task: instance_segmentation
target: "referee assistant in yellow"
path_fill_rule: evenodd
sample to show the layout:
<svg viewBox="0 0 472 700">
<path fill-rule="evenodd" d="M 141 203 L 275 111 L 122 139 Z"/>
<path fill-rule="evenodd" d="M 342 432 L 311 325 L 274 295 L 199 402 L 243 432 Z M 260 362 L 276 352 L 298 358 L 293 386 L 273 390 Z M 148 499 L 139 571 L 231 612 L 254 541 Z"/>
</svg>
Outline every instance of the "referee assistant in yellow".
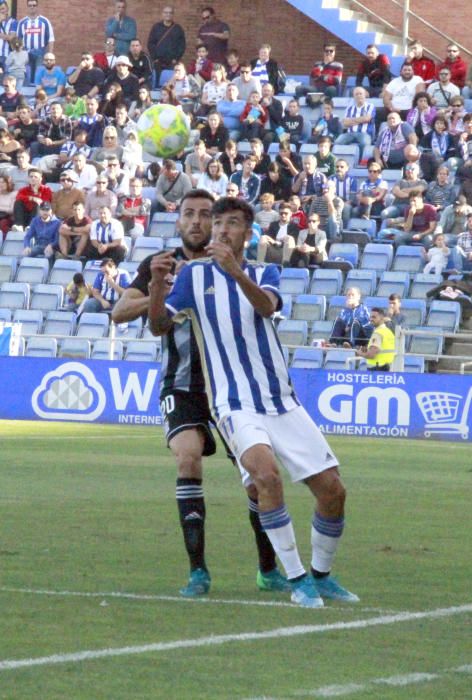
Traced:
<svg viewBox="0 0 472 700">
<path fill-rule="evenodd" d="M 356 354 L 366 359 L 367 366 L 367 370 L 372 371 L 389 371 L 393 362 L 395 355 L 395 337 L 391 330 L 385 325 L 385 314 L 384 310 L 378 307 L 371 308 L 370 320 L 374 328 L 373 332 L 369 340 L 367 347 L 360 347 L 356 350 Z"/>
</svg>

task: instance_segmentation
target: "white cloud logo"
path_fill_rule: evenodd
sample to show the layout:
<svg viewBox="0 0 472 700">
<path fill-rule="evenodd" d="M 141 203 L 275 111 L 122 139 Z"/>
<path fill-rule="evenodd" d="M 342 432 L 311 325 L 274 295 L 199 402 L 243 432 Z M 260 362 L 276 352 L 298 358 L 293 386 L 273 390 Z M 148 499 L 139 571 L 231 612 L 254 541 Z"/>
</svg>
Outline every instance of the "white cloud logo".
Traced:
<svg viewBox="0 0 472 700">
<path fill-rule="evenodd" d="M 105 409 L 106 398 L 104 389 L 97 381 L 91 370 L 86 366 L 76 362 L 67 362 L 44 376 L 40 386 L 35 389 L 32 398 L 32 406 L 34 411 L 39 417 L 51 420 L 84 421 L 94 421 Z"/>
</svg>

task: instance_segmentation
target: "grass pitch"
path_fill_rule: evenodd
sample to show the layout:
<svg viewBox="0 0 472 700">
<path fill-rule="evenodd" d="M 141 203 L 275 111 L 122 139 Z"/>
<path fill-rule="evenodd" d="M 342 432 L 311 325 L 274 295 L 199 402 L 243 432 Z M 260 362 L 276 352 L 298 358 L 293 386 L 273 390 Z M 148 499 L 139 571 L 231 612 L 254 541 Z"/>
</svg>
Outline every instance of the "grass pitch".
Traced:
<svg viewBox="0 0 472 700">
<path fill-rule="evenodd" d="M 344 584 L 361 596 L 361 604 L 348 606 L 330 603 L 322 610 L 306 610 L 290 605 L 287 594 L 262 594 L 255 588 L 256 559 L 244 493 L 234 469 L 221 453 L 206 462 L 205 485 L 207 508 L 207 560 L 213 579 L 211 595 L 204 601 L 186 601 L 178 598 L 178 588 L 186 581 L 187 569 L 174 498 L 175 468 L 159 428 L 14 422 L 2 422 L 0 477 L 0 699 L 5 700 L 155 700 L 246 700 L 337 697 L 369 699 L 467 700 L 472 697 L 472 599 L 470 545 L 470 491 L 472 472 L 469 444 L 336 437 L 329 440 L 340 459 L 348 494 L 347 525 L 334 570 Z M 309 566 L 309 530 L 312 501 L 307 488 L 287 484 L 286 494 L 305 564 Z"/>
</svg>

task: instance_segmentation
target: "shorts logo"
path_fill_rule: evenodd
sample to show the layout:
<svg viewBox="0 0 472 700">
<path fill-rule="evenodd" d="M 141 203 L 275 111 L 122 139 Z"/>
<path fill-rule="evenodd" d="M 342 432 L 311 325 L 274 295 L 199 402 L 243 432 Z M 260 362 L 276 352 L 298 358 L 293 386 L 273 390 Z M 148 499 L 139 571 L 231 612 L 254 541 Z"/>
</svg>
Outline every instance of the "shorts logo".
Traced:
<svg viewBox="0 0 472 700">
<path fill-rule="evenodd" d="M 40 385 L 35 390 L 32 396 L 32 408 L 38 417 L 50 420 L 85 421 L 93 421 L 102 414 L 106 404 L 106 397 L 104 389 L 97 381 L 91 370 L 86 366 L 76 362 L 66 362 L 44 376 Z"/>
</svg>

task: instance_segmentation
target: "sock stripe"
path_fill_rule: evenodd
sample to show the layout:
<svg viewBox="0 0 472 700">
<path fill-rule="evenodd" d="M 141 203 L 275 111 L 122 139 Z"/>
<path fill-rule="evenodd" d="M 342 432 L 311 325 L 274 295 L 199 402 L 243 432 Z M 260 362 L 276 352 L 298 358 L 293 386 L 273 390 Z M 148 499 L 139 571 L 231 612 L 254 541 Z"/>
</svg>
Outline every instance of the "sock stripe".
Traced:
<svg viewBox="0 0 472 700">
<path fill-rule="evenodd" d="M 202 499 L 204 496 L 203 487 L 200 485 L 186 485 L 182 486 L 176 486 L 176 497 L 178 500 L 189 499 Z"/>
<path fill-rule="evenodd" d="M 312 523 L 313 528 L 320 534 L 330 537 L 337 538 L 341 537 L 344 527 L 344 517 L 336 518 L 326 518 L 315 513 Z"/>
<path fill-rule="evenodd" d="M 291 523 L 291 518 L 284 504 L 280 507 L 271 511 L 259 512 L 259 519 L 264 530 L 275 529 L 283 527 Z"/>
<path fill-rule="evenodd" d="M 258 501 L 256 501 L 250 498 L 248 498 L 248 507 L 249 511 L 255 513 L 259 513 L 259 510 Z"/>
</svg>

